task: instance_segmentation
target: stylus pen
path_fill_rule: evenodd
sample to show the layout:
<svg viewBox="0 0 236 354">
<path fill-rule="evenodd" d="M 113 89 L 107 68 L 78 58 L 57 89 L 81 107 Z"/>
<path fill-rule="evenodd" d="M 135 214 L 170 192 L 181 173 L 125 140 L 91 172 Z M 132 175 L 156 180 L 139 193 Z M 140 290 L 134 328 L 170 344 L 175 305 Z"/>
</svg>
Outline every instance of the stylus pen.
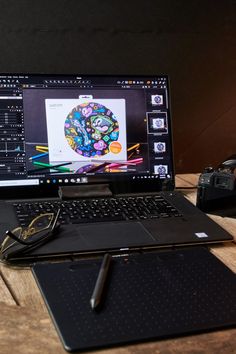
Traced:
<svg viewBox="0 0 236 354">
<path fill-rule="evenodd" d="M 104 296 L 104 289 L 107 278 L 108 273 L 110 266 L 110 265 L 112 258 L 108 253 L 106 253 L 103 259 L 96 282 L 90 301 L 91 308 L 94 309 L 98 307 L 98 306 L 101 302 Z"/>
</svg>

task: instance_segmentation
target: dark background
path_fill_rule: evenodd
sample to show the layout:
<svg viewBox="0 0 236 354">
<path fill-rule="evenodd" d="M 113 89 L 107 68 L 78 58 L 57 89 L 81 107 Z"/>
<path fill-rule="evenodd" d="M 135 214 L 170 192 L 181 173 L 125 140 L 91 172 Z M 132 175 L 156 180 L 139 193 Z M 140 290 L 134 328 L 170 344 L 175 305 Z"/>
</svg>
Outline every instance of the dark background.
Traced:
<svg viewBox="0 0 236 354">
<path fill-rule="evenodd" d="M 205 166 L 217 164 L 229 155 L 236 152 L 235 128 L 236 112 L 235 102 L 236 92 L 236 0 L 201 0 L 197 1 L 175 0 L 148 0 L 141 2 L 130 0 L 88 0 L 84 1 L 74 0 L 0 0 L 0 72 L 27 72 L 101 74 L 152 74 L 165 73 L 170 76 L 172 99 L 172 108 L 174 135 L 175 164 L 177 173 L 201 171 Z"/>
</svg>

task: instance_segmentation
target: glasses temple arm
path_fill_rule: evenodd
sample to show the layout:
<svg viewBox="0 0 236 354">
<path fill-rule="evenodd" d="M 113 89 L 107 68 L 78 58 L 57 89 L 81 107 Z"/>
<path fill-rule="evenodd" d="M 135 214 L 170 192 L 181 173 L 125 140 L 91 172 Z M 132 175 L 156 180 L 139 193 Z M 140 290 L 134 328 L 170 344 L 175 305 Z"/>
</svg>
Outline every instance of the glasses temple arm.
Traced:
<svg viewBox="0 0 236 354">
<path fill-rule="evenodd" d="M 28 245 L 29 243 L 24 241 L 21 239 L 15 236 L 12 232 L 8 230 L 7 232 L 6 230 L 6 235 L 18 242 L 25 245 Z"/>
</svg>

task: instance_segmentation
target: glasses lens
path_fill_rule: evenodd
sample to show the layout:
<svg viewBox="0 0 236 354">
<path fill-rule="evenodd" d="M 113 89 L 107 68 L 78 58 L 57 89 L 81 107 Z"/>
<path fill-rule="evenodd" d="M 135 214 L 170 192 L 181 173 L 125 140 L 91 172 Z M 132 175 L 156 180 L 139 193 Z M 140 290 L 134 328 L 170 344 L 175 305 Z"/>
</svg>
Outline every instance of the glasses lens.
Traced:
<svg viewBox="0 0 236 354">
<path fill-rule="evenodd" d="M 54 213 L 46 213 L 48 214 L 44 214 L 40 215 L 34 219 L 32 221 L 29 225 L 29 226 L 22 230 L 20 237 L 24 240 L 30 239 L 31 238 L 35 235 L 41 233 L 39 234 L 44 234 L 43 230 L 48 230 L 52 225 L 54 217 Z"/>
<path fill-rule="evenodd" d="M 54 217 L 54 213 L 48 213 L 40 215 L 34 219 L 33 220 L 30 224 L 29 227 L 34 227 L 36 231 L 42 231 L 40 230 L 45 229 L 49 227 L 50 227 Z"/>
<path fill-rule="evenodd" d="M 12 239 L 8 236 L 7 235 L 1 245 L 1 253 L 3 253 L 9 248 L 14 245 L 15 242 L 16 244 L 16 241 Z"/>
</svg>

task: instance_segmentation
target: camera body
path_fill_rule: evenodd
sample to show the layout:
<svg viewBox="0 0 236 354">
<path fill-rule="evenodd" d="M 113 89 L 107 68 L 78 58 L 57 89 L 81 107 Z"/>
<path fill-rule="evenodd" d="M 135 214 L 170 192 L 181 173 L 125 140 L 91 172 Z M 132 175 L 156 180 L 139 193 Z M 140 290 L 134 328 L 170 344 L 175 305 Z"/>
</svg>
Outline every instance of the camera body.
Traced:
<svg viewBox="0 0 236 354">
<path fill-rule="evenodd" d="M 212 211 L 217 209 L 221 209 L 236 208 L 236 177 L 235 173 L 236 163 L 236 159 L 229 158 L 225 161 L 218 167 L 215 169 L 211 167 L 206 168 L 200 176 L 199 178 L 197 190 L 197 199 L 196 204 L 198 208 L 205 212 Z"/>
</svg>

